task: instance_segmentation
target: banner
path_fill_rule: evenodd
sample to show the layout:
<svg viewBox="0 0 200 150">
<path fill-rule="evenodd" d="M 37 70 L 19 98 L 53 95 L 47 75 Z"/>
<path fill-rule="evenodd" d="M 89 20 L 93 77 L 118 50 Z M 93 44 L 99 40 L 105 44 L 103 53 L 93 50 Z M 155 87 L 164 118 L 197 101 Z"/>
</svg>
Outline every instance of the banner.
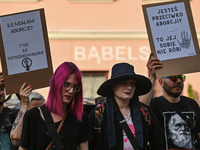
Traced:
<svg viewBox="0 0 200 150">
<path fill-rule="evenodd" d="M 176 1 L 152 4 L 146 5 L 142 5 L 143 9 L 150 46 L 154 56 L 161 60 L 163 63 L 163 68 L 155 70 L 157 77 L 161 77 L 165 76 L 176 75 L 187 73 L 196 72 L 200 71 L 200 54 L 198 42 L 195 28 L 194 24 L 189 0 L 180 0 Z"/>
</svg>

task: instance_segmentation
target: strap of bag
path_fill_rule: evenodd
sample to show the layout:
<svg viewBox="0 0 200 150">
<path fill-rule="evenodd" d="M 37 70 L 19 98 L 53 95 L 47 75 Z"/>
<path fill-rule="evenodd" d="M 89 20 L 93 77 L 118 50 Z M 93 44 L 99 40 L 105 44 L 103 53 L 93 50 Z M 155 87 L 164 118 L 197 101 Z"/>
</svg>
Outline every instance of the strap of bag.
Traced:
<svg viewBox="0 0 200 150">
<path fill-rule="evenodd" d="M 58 134 L 63 124 L 66 117 L 67 113 L 65 113 L 63 118 L 60 124 L 59 125 L 58 130 L 57 128 L 57 132 Z M 47 147 L 46 150 L 50 150 L 49 149 L 53 143 L 53 140 L 52 140 Z"/>
<path fill-rule="evenodd" d="M 52 117 L 50 113 L 46 108 L 45 105 L 43 105 L 39 108 L 41 108 L 43 115 L 49 131 L 52 137 L 52 140 L 46 149 L 47 150 L 51 147 L 52 143 L 54 143 L 55 147 L 56 150 L 63 150 L 63 148 L 62 148 L 60 140 L 56 131 L 56 127 L 53 121 Z M 65 118 L 64 117 L 61 124 L 60 122 L 60 125 L 58 129 L 60 130 L 61 127 L 63 123 Z"/>
<path fill-rule="evenodd" d="M 132 147 L 133 145 L 134 150 L 140 150 L 138 145 L 136 139 L 130 129 L 127 123 L 119 109 L 119 107 L 117 111 L 116 109 L 117 109 L 115 105 L 114 110 L 115 108 L 115 115 L 116 119 L 117 119 L 124 130 L 128 138 L 131 143 Z"/>
<path fill-rule="evenodd" d="M 10 95 L 4 100 L 0 102 L 0 106 L 1 105 L 5 102 L 9 100 L 12 96 L 12 94 Z M 1 96 L 0 95 L 0 97 L 1 97 Z"/>
</svg>

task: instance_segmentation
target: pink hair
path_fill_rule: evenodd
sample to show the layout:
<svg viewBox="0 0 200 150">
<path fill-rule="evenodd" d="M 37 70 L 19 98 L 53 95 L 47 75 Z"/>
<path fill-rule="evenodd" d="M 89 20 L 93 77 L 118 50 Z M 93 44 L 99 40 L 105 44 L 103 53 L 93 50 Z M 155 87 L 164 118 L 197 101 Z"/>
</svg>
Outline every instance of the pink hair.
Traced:
<svg viewBox="0 0 200 150">
<path fill-rule="evenodd" d="M 81 122 L 82 121 L 83 105 L 83 97 L 82 82 L 82 78 L 81 73 L 78 68 L 74 63 L 70 62 L 64 62 L 58 67 L 53 75 L 51 80 L 50 83 L 50 88 L 48 97 L 46 102 L 46 106 L 49 111 L 53 113 L 60 114 L 58 115 L 63 116 L 62 103 L 62 98 L 61 93 L 63 84 L 69 76 L 70 75 L 74 72 L 77 79 L 77 81 L 81 88 L 79 92 L 75 94 L 75 95 L 70 104 L 68 104 L 67 110 L 68 112 L 72 112 L 77 118 L 77 120 Z"/>
</svg>

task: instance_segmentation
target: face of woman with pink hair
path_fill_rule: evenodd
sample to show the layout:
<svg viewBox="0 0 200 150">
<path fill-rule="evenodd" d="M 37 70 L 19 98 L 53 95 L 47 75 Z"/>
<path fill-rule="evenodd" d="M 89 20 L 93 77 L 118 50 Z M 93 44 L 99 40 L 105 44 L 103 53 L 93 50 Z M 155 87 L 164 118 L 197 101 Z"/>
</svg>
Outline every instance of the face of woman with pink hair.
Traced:
<svg viewBox="0 0 200 150">
<path fill-rule="evenodd" d="M 61 91 L 62 96 L 62 100 L 64 104 L 69 104 L 72 100 L 76 93 L 79 92 L 80 88 L 77 81 L 75 74 L 74 73 L 70 75 L 69 76 L 63 84 L 62 91 L 61 89 L 62 93 Z"/>
</svg>

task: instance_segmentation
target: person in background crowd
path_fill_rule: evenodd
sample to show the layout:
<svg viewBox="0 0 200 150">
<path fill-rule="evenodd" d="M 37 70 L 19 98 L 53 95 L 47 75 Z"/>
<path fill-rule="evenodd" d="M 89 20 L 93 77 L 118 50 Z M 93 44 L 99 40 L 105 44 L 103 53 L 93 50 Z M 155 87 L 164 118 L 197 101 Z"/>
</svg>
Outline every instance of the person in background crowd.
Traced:
<svg viewBox="0 0 200 150">
<path fill-rule="evenodd" d="M 50 83 L 50 87 L 49 94 L 47 99 L 46 104 L 38 108 L 33 108 L 27 111 L 24 116 L 23 122 L 23 126 L 21 140 L 19 150 L 41 150 L 48 149 L 55 150 L 57 146 L 61 149 L 77 150 L 77 148 L 80 150 L 88 150 L 88 141 L 91 137 L 91 131 L 90 131 L 88 115 L 83 112 L 83 101 L 82 78 L 81 73 L 78 68 L 74 63 L 70 62 L 64 62 L 57 68 L 51 79 Z M 53 145 L 52 142 L 52 135 L 50 134 L 51 130 L 49 130 L 45 121 L 48 121 L 45 116 L 49 114 L 53 120 L 53 126 L 59 130 L 57 138 L 54 135 L 53 140 Z M 55 144 L 59 142 L 61 144 Z"/>
<path fill-rule="evenodd" d="M 159 97 L 157 97 L 150 99 L 149 98 L 143 99 L 143 102 L 148 105 L 150 104 L 150 107 L 158 118 L 160 125 L 164 134 L 165 142 L 165 149 L 168 150 L 176 149 L 189 150 L 195 150 L 200 149 L 199 145 L 200 131 L 200 111 L 199 106 L 196 101 L 190 98 L 185 96 L 181 96 L 186 78 L 187 77 L 181 74 L 179 75 L 174 75 L 158 78 L 158 84 L 162 87 L 163 95 Z M 148 62 L 147 67 L 152 78 L 152 83 L 155 83 L 156 76 L 155 71 L 156 70 L 155 66 L 159 68 L 163 67 L 159 59 L 153 57 L 151 53 Z"/>
<path fill-rule="evenodd" d="M 13 123 L 16 117 L 19 110 L 17 109 L 12 109 L 5 107 L 4 106 L 4 102 L 6 102 L 12 96 L 10 96 L 6 99 L 5 99 L 4 82 L 4 78 L 2 72 L 0 74 L 0 150 L 15 150 L 15 148 L 12 144 L 10 138 L 10 133 L 12 126 Z"/>
<path fill-rule="evenodd" d="M 32 108 L 42 106 L 44 103 L 45 105 L 45 100 L 43 96 L 39 93 L 34 91 L 35 92 L 31 92 L 31 94 L 29 96 L 29 105 L 28 110 Z"/>
<path fill-rule="evenodd" d="M 93 135 L 93 139 L 89 141 L 89 146 L 90 150 L 138 150 L 147 150 L 150 146 L 152 150 L 164 150 L 164 142 L 160 133 L 161 130 L 157 119 L 149 107 L 139 102 L 139 96 L 146 94 L 151 90 L 152 86 L 151 82 L 147 77 L 134 73 L 134 67 L 127 63 L 117 63 L 112 67 L 112 71 L 111 78 L 103 83 L 99 88 L 96 93 L 106 98 L 106 102 L 102 97 L 101 103 L 97 105 L 95 109 L 93 109 L 89 116 L 92 131 Z M 129 133 L 133 136 L 130 139 L 123 125 L 121 125 L 125 123 L 130 130 Z M 135 144 L 130 141 L 136 141 Z M 122 116 L 120 120 L 118 116 Z"/>
<path fill-rule="evenodd" d="M 36 92 L 32 92 L 33 87 L 30 84 L 28 87 L 26 83 L 24 83 L 20 89 L 19 93 L 20 97 L 20 106 L 21 104 L 20 110 L 12 126 L 12 129 L 10 134 L 10 138 L 12 142 L 13 145 L 18 146 L 19 146 L 21 138 L 22 129 L 23 125 L 23 118 L 26 111 L 32 108 L 42 106 L 45 102 L 45 100 L 43 96 Z"/>
</svg>

